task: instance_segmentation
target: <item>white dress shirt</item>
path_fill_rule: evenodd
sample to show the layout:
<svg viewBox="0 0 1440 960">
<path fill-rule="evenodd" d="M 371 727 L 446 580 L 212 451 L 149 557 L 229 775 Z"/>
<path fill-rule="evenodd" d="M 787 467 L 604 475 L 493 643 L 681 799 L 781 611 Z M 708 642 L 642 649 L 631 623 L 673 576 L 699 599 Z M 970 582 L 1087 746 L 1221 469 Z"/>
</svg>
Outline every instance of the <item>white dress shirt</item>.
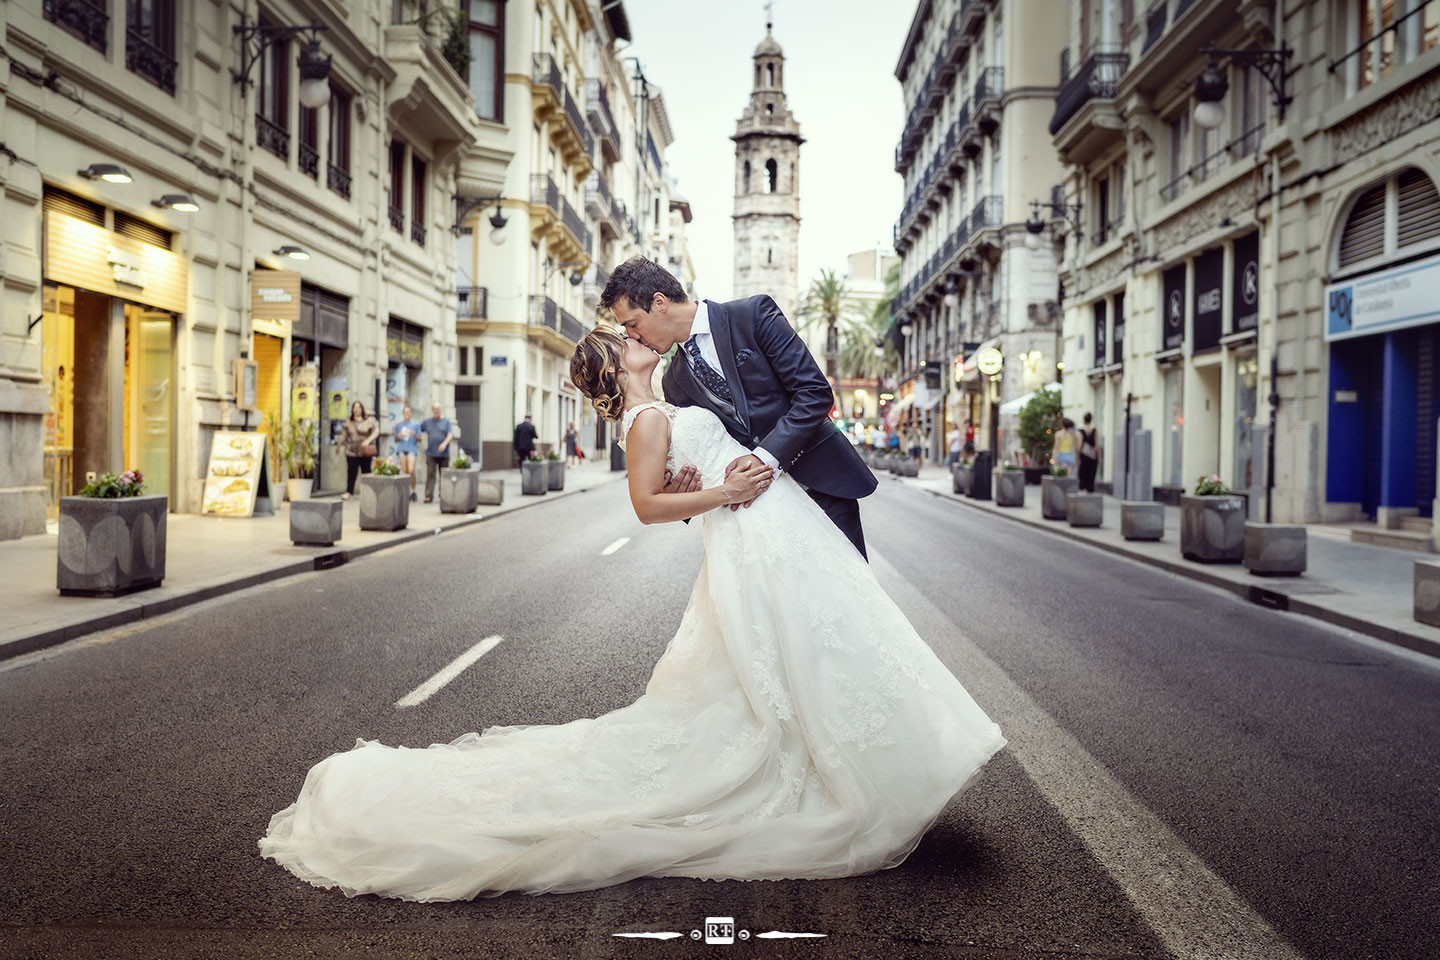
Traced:
<svg viewBox="0 0 1440 960">
<path fill-rule="evenodd" d="M 720 360 L 711 329 L 707 303 L 703 300 L 697 299 L 697 310 L 691 326 L 691 337 L 695 339 L 704 360 L 730 387 L 733 397 L 737 392 L 726 376 L 725 369 Z M 782 471 L 777 459 L 764 447 L 757 447 L 752 450 L 755 455 L 778 473 Z M 694 372 L 694 362 L 682 343 L 681 350 Z"/>
</svg>

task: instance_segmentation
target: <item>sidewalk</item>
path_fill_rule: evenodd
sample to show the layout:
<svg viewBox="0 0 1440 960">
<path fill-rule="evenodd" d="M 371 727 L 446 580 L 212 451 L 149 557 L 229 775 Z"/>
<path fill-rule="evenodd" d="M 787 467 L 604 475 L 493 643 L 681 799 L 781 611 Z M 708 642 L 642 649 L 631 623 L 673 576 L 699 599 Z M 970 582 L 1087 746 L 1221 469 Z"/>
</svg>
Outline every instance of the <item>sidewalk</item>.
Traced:
<svg viewBox="0 0 1440 960">
<path fill-rule="evenodd" d="M 1347 530 L 1316 524 L 1307 525 L 1307 572 L 1299 577 L 1257 577 L 1240 564 L 1206 564 L 1184 559 L 1179 552 L 1180 508 L 1165 506 L 1165 535 L 1161 541 L 1126 541 L 1120 535 L 1120 501 L 1107 495 L 1104 499 L 1104 521 L 1100 528 L 1073 528 L 1065 522 L 1042 518 L 1039 486 L 1027 486 L 1024 507 L 998 507 L 991 501 L 978 501 L 954 493 L 948 469 L 927 464 L 919 477 L 902 480 L 937 496 L 1104 549 L 1230 591 L 1252 602 L 1315 618 L 1429 655 L 1440 657 L 1440 629 L 1413 620 L 1413 566 L 1416 559 L 1433 555 L 1351 542 Z"/>
<path fill-rule="evenodd" d="M 0 607 L 7 613 L 0 631 L 0 661 L 90 633 L 164 614 L 181 607 L 272 580 L 339 565 L 369 553 L 468 526 L 505 514 L 624 479 L 625 471 L 610 472 L 608 463 L 590 463 L 566 470 L 565 489 L 540 496 L 521 495 L 519 470 L 483 471 L 481 477 L 504 479 L 505 489 L 502 505 L 480 507 L 473 514 L 441 514 L 438 502 L 424 504 L 422 485 L 419 500 L 411 504 L 408 528 L 395 532 L 360 531 L 358 498 L 344 502 L 343 538 L 332 547 L 299 547 L 290 543 L 288 503 L 280 505 L 273 516 L 236 519 L 173 513 L 167 518 L 166 577 L 160 586 L 116 598 L 62 597 L 56 587 L 58 536 L 49 533 L 0 542 L 0 569 L 6 572 L 0 588 Z"/>
</svg>

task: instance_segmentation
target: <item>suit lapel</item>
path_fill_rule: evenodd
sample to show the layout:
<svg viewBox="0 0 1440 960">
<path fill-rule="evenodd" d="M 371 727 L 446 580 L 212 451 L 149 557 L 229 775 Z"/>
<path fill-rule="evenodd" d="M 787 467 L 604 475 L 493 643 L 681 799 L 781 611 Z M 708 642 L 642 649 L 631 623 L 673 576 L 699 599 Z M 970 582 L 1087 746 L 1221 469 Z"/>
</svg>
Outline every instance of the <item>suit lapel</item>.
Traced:
<svg viewBox="0 0 1440 960">
<path fill-rule="evenodd" d="M 746 433 L 746 427 L 738 418 L 735 407 L 717 395 L 696 378 L 682 347 L 670 362 L 662 382 L 666 379 L 673 378 L 674 385 L 693 402 L 714 411 L 726 424 L 728 429 L 732 429 L 739 433 Z"/>
<path fill-rule="evenodd" d="M 732 396 L 737 418 L 744 433 L 749 433 L 749 423 L 748 406 L 740 377 L 736 366 L 728 312 L 721 304 L 706 300 L 710 321 L 711 333 L 714 338 L 723 373 Z"/>
</svg>

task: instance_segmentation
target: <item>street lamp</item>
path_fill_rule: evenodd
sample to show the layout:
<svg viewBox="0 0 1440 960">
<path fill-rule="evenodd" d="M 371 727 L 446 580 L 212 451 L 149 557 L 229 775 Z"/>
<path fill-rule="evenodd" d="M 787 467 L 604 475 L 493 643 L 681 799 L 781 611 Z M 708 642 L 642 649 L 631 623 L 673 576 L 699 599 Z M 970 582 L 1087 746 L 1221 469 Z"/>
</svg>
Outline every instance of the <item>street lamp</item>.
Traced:
<svg viewBox="0 0 1440 960">
<path fill-rule="evenodd" d="M 1073 229 L 1078 238 L 1081 232 L 1080 217 L 1082 208 L 1080 203 L 1070 204 L 1052 199 L 1048 201 L 1032 201 L 1032 217 L 1026 222 L 1027 236 L 1025 241 L 1028 249 L 1038 252 L 1043 246 L 1042 236 L 1047 226 L 1040 218 L 1039 213 L 1040 208 L 1047 208 L 1052 219 L 1064 219 Z"/>
<path fill-rule="evenodd" d="M 1257 70 L 1271 85 L 1280 121 L 1284 121 L 1286 107 L 1294 98 L 1286 92 L 1286 63 L 1294 51 L 1284 43 L 1279 49 L 1237 50 L 1203 48 L 1197 52 L 1210 55 L 1209 65 L 1195 84 L 1196 107 L 1193 114 L 1196 123 L 1207 129 L 1215 129 L 1221 126 L 1225 116 L 1222 102 L 1228 90 L 1228 82 L 1218 68 L 1218 57 L 1224 56 Z"/>
<path fill-rule="evenodd" d="M 310 259 L 310 254 L 302 247 L 295 245 L 283 245 L 272 252 L 276 255 L 302 261 Z"/>
<path fill-rule="evenodd" d="M 496 203 L 495 213 L 488 219 L 492 229 L 489 235 L 490 242 L 497 246 L 503 245 L 508 236 L 507 225 L 507 218 L 503 215 L 500 204 L 503 199 L 500 195 L 474 197 L 457 194 L 452 197 L 457 205 L 455 218 L 451 227 L 452 233 L 458 236 L 470 229 L 462 226 L 471 212 L 492 202 Z"/>
<path fill-rule="evenodd" d="M 942 300 L 947 307 L 953 308 L 959 305 L 959 282 L 955 279 L 951 279 Z"/>
<path fill-rule="evenodd" d="M 153 206 L 163 209 L 169 209 L 179 212 L 197 212 L 199 207 L 192 198 L 187 195 L 175 194 L 167 194 L 152 202 Z"/>
<path fill-rule="evenodd" d="M 324 106 L 330 100 L 330 88 L 328 80 L 331 68 L 331 55 L 321 56 L 317 33 L 328 28 L 317 23 L 299 26 L 284 26 L 250 22 L 242 14 L 242 24 L 233 27 L 233 32 L 242 38 L 242 64 L 239 70 L 232 70 L 233 81 L 242 85 L 242 92 L 252 84 L 250 73 L 267 48 L 292 36 L 308 32 L 310 36 L 298 59 L 301 80 L 298 99 L 305 108 L 314 109 Z"/>
<path fill-rule="evenodd" d="M 99 179 L 112 183 L 132 183 L 132 177 L 124 167 L 116 164 L 98 163 L 78 171 L 78 175 L 90 179 Z"/>
</svg>

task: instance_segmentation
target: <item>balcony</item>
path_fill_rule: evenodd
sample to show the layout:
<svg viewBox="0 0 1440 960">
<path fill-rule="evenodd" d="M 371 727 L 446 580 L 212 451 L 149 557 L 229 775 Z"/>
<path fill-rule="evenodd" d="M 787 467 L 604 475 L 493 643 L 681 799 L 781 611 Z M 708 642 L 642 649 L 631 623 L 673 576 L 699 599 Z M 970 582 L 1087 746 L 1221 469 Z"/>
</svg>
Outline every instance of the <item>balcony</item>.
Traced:
<svg viewBox="0 0 1440 960">
<path fill-rule="evenodd" d="M 968 36 L 972 30 L 976 30 L 984 21 L 986 8 L 988 4 L 987 0 L 961 0 L 959 12 L 957 16 L 961 33 Z"/>
<path fill-rule="evenodd" d="M 319 159 L 318 149 L 313 145 L 307 143 L 302 139 L 299 144 L 298 153 L 298 161 L 301 172 L 318 181 Z"/>
<path fill-rule="evenodd" d="M 621 139 L 603 85 L 599 79 L 591 79 L 586 81 L 586 109 L 592 126 L 599 138 L 602 153 L 608 161 L 613 163 L 621 160 Z"/>
<path fill-rule="evenodd" d="M 1122 52 L 1094 52 L 1082 62 L 1074 74 L 1065 81 L 1056 97 L 1056 107 L 1049 128 L 1063 159 L 1068 163 L 1083 163 L 1121 134 L 1123 127 L 1114 100 L 1121 79 L 1129 67 L 1129 54 Z"/>
<path fill-rule="evenodd" d="M 531 295 L 528 299 L 529 305 L 527 323 L 531 326 L 547 328 L 558 333 L 559 329 L 558 317 L 559 311 L 558 304 L 547 296 Z"/>
<path fill-rule="evenodd" d="M 609 278 L 608 272 L 600 268 L 597 262 L 585 278 L 583 296 L 587 308 L 593 310 L 598 308 L 600 296 L 608 282 Z"/>
<path fill-rule="evenodd" d="M 412 222 L 411 227 L 411 238 L 413 242 L 423 247 L 425 244 L 427 231 L 425 226 L 417 219 Z"/>
<path fill-rule="evenodd" d="M 328 163 L 327 168 L 327 186 L 334 192 L 348 199 L 351 193 L 351 175 L 348 171 L 333 163 Z"/>
<path fill-rule="evenodd" d="M 559 334 L 574 345 L 586 336 L 587 329 L 580 321 L 561 307 L 559 312 Z"/>
<path fill-rule="evenodd" d="M 986 134 L 991 133 L 998 126 L 1001 100 L 1004 89 L 1004 67 L 992 66 L 982 70 L 976 84 L 972 100 L 976 122 Z"/>
<path fill-rule="evenodd" d="M 264 116 L 257 114 L 255 118 L 256 126 L 256 144 L 279 157 L 283 160 L 288 158 L 289 133 L 285 129 Z"/>
<path fill-rule="evenodd" d="M 607 179 L 597 170 L 591 173 L 585 184 L 584 198 L 586 213 L 603 227 L 610 216 L 612 200 Z"/>
<path fill-rule="evenodd" d="M 583 254 L 588 262 L 592 245 L 592 234 L 580 216 L 565 198 L 561 196 L 561 222 L 570 231 Z"/>
<path fill-rule="evenodd" d="M 457 291 L 457 321 L 465 321 L 484 320 L 488 319 L 488 287 L 460 287 Z"/>
<path fill-rule="evenodd" d="M 393 205 L 388 205 L 388 212 L 390 224 L 395 231 L 403 234 L 405 217 L 402 209 Z"/>
<path fill-rule="evenodd" d="M 974 157 L 980 154 L 983 149 L 984 138 L 979 126 L 975 121 L 974 98 L 967 98 L 966 102 L 962 105 L 957 122 L 957 144 L 962 154 L 966 157 Z"/>
<path fill-rule="evenodd" d="M 127 25 L 126 46 L 126 68 L 149 80 L 167 93 L 174 95 L 176 63 L 175 58 L 134 27 Z"/>
<path fill-rule="evenodd" d="M 44 0 L 43 9 L 44 18 L 72 32 L 85 42 L 101 52 L 106 50 L 109 25 L 109 18 L 104 0 Z"/>
<path fill-rule="evenodd" d="M 980 198 L 970 216 L 968 228 L 971 244 L 978 246 L 992 244 L 997 238 L 983 235 L 988 231 L 998 231 L 1003 224 L 1003 213 L 1002 200 L 1000 196 L 993 195 Z"/>
<path fill-rule="evenodd" d="M 577 105 L 564 84 L 562 73 L 550 53 L 533 54 L 531 84 L 534 111 L 537 119 L 546 122 L 566 161 L 580 168 L 580 175 L 586 175 L 593 167 L 592 156 L 594 141 Z"/>
</svg>

